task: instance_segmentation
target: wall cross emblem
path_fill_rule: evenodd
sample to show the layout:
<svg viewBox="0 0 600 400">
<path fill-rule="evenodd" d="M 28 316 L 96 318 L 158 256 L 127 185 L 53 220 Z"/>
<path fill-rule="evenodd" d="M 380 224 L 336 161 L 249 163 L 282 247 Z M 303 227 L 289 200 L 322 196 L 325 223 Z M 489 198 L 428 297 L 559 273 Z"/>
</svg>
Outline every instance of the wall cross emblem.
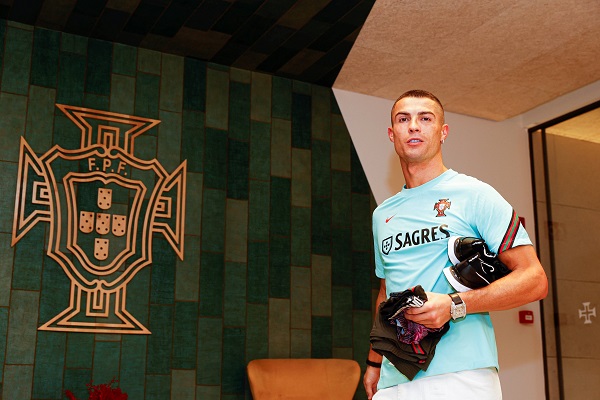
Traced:
<svg viewBox="0 0 600 400">
<path fill-rule="evenodd" d="M 584 324 L 591 324 L 592 322 L 591 317 L 596 317 L 596 307 L 590 308 L 590 302 L 583 302 L 582 305 L 583 305 L 583 309 L 578 310 L 579 312 L 579 319 L 584 318 Z"/>
<path fill-rule="evenodd" d="M 73 149 L 66 149 L 56 145 L 40 156 L 36 155 L 25 139 L 21 138 L 12 240 L 12 247 L 38 223 L 50 223 L 49 240 L 46 254 L 58 263 L 70 281 L 70 298 L 68 307 L 38 329 L 54 331 L 131 334 L 147 334 L 151 333 L 126 309 L 127 285 L 141 269 L 152 264 L 152 242 L 154 236 L 162 234 L 179 257 L 183 260 L 186 186 L 186 160 L 170 174 L 156 159 L 144 160 L 134 155 L 135 138 L 157 125 L 161 121 L 110 112 L 58 104 L 58 108 L 81 130 L 80 147 Z"/>
</svg>

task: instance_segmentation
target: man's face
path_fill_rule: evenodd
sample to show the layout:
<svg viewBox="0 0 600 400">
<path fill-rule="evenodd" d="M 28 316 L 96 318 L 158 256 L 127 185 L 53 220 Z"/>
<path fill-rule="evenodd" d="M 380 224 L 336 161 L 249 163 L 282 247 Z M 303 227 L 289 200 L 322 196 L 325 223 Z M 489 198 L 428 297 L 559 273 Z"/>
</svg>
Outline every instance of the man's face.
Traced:
<svg viewBox="0 0 600 400">
<path fill-rule="evenodd" d="M 389 139 L 394 143 L 395 150 L 401 160 L 410 163 L 418 163 L 430 160 L 441 152 L 441 142 L 448 133 L 448 126 L 443 123 L 443 111 L 437 103 L 428 98 L 407 97 L 397 101 L 392 110 L 392 127 L 388 128 Z"/>
</svg>

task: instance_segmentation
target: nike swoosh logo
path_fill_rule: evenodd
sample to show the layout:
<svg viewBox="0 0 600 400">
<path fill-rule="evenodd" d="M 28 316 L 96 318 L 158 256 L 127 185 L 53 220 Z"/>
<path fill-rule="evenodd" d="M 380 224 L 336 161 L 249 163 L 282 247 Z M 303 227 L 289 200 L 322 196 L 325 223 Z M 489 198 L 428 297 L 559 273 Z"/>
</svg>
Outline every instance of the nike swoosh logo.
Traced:
<svg viewBox="0 0 600 400">
<path fill-rule="evenodd" d="M 393 214 L 395 215 L 390 216 L 392 217 L 386 218 L 385 223 L 387 223 L 393 218 L 395 218 L 393 217 L 397 214 Z"/>
</svg>

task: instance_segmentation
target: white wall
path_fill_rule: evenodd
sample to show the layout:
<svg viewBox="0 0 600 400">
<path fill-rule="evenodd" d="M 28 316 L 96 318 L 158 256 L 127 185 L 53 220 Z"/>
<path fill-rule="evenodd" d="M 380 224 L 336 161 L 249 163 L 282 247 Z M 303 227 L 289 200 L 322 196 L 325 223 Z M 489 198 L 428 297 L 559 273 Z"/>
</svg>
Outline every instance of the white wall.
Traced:
<svg viewBox="0 0 600 400">
<path fill-rule="evenodd" d="M 506 121 L 496 122 L 446 112 L 446 121 L 450 128 L 450 134 L 443 147 L 444 161 L 447 167 L 475 177 L 492 185 L 511 203 L 519 215 L 525 218 L 528 231 L 534 241 L 534 215 L 527 128 L 554 118 L 600 99 L 600 81 Z M 377 204 L 401 190 L 404 181 L 398 160 L 387 134 L 393 101 L 333 88 L 335 96 L 355 146 Z M 508 400 L 545 400 L 544 375 L 540 311 L 538 302 L 513 310 L 492 313 L 497 338 L 504 398 Z M 533 310 L 535 323 L 531 326 L 518 323 L 518 312 L 522 309 Z"/>
</svg>

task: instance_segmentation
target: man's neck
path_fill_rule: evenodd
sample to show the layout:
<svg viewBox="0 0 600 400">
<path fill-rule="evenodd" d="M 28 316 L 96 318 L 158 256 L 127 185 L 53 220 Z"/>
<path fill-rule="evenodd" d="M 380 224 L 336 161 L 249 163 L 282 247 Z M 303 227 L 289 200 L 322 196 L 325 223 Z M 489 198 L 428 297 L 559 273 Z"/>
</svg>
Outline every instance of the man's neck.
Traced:
<svg viewBox="0 0 600 400">
<path fill-rule="evenodd" d="M 436 178 L 449 169 L 440 161 L 437 162 L 422 164 L 405 164 L 401 162 L 403 174 L 404 176 L 407 188 L 414 188 L 424 184 Z"/>
</svg>

